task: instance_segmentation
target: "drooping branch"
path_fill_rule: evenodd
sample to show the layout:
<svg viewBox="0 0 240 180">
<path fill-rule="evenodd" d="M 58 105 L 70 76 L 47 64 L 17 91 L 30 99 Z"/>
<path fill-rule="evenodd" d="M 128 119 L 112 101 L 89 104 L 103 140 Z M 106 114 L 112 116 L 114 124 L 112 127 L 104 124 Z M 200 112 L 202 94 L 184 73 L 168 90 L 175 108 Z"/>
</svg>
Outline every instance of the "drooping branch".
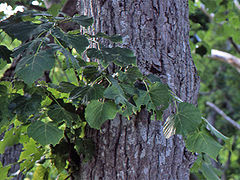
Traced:
<svg viewBox="0 0 240 180">
<path fill-rule="evenodd" d="M 240 74 L 240 58 L 237 57 L 225 52 L 214 49 L 212 49 L 211 52 L 211 54 L 210 58 L 213 59 L 221 61 L 229 64 L 236 68 L 236 69 Z"/>
<path fill-rule="evenodd" d="M 206 102 L 206 104 L 214 110 L 220 115 L 227 121 L 231 124 L 236 128 L 239 130 L 240 130 L 240 124 L 239 124 L 232 119 L 228 116 L 220 109 L 214 104 L 210 102 Z"/>
</svg>

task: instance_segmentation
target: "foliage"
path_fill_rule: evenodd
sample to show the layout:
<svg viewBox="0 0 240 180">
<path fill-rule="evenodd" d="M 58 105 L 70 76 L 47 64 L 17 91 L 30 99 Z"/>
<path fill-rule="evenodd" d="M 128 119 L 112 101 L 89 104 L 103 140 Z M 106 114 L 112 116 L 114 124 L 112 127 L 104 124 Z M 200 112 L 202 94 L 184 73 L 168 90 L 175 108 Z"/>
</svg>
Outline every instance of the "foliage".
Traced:
<svg viewBox="0 0 240 180">
<path fill-rule="evenodd" d="M 234 47 L 234 43 L 239 46 L 240 38 L 239 28 L 240 26 L 240 11 L 237 5 L 238 1 L 232 1 L 222 0 L 210 1 L 202 0 L 198 1 L 194 0 L 190 0 L 190 21 L 191 23 L 190 42 L 193 58 L 198 70 L 201 80 L 199 103 L 199 108 L 218 129 L 230 138 L 229 144 L 233 144 L 231 153 L 226 149 L 221 151 L 217 158 L 218 162 L 213 163 L 215 167 L 218 167 L 222 174 L 217 173 L 219 175 L 228 179 L 239 179 L 240 172 L 238 167 L 240 166 L 239 156 L 240 148 L 238 145 L 240 141 L 240 136 L 239 131 L 226 122 L 226 121 L 206 105 L 206 100 L 214 103 L 228 115 L 239 122 L 239 109 L 240 95 L 239 91 L 240 83 L 240 74 L 232 67 L 225 63 L 216 61 L 210 58 L 212 49 L 215 49 L 227 52 L 239 58 L 239 51 Z M 211 162 L 207 162 L 206 156 L 200 156 L 197 158 L 204 159 L 205 166 L 199 167 L 205 175 L 210 173 L 216 173 L 216 168 L 214 170 L 210 168 Z M 202 175 L 200 175 L 197 168 L 193 168 L 193 170 L 199 177 L 200 180 Z M 210 179 L 218 179 L 216 178 L 207 178 Z M 221 142 L 221 141 L 218 137 L 218 141 Z"/>
<path fill-rule="evenodd" d="M 142 108 L 146 108 L 155 120 L 160 120 L 163 112 L 170 104 L 174 104 L 177 112 L 170 117 L 165 125 L 165 134 L 172 132 L 182 134 L 190 151 L 209 155 L 215 159 L 222 147 L 212 134 L 217 135 L 224 141 L 229 140 L 222 135 L 214 128 L 207 128 L 207 124 L 196 107 L 190 104 L 183 102 L 170 91 L 167 86 L 161 83 L 155 75 L 143 76 L 136 66 L 136 59 L 132 51 L 117 44 L 123 40 L 118 35 L 112 36 L 101 33 L 95 35 L 81 34 L 79 30 L 65 32 L 59 27 L 66 22 L 78 23 L 81 28 L 87 28 L 92 24 L 93 19 L 85 16 L 63 17 L 55 17 L 56 13 L 52 10 L 45 13 L 30 11 L 20 12 L 0 22 L 0 29 L 13 41 L 17 38 L 22 44 L 12 50 L 6 45 L 1 46 L 1 63 L 8 65 L 13 57 L 22 56 L 16 68 L 16 76 L 9 82 L 0 82 L 1 89 L 0 94 L 0 103 L 3 108 L 0 111 L 1 133 L 14 123 L 14 127 L 7 131 L 0 150 L 4 151 L 5 147 L 18 143 L 22 143 L 24 147 L 19 160 L 21 172 L 26 173 L 35 167 L 35 172 L 41 171 L 41 173 L 34 173 L 33 178 L 37 179 L 40 175 L 44 178 L 49 175 L 47 164 L 50 160 L 57 169 L 57 175 L 65 177 L 66 168 L 70 173 L 79 168 L 80 159 L 89 160 L 94 154 L 94 144 L 91 139 L 84 138 L 84 131 L 86 126 L 100 130 L 106 120 L 114 119 L 117 113 L 127 118 L 140 112 Z M 113 47 L 106 47 L 98 40 L 102 38 L 111 41 Z M 45 71 L 50 71 L 50 78 L 52 82 L 41 81 Z M 113 73 L 109 73 L 110 65 L 115 67 Z M 8 170 L 4 166 L 3 173 Z"/>
</svg>

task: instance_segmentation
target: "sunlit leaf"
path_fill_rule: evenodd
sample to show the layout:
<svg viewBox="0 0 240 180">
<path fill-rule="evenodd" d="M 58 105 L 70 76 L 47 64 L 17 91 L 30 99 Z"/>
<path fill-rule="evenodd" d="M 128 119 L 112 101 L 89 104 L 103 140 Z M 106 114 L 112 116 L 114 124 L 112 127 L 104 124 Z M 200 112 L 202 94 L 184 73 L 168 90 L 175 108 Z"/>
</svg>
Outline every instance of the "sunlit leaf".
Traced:
<svg viewBox="0 0 240 180">
<path fill-rule="evenodd" d="M 0 141 L 0 154 L 3 154 L 5 150 L 6 147 L 9 147 L 19 143 L 19 139 L 21 130 L 19 129 L 15 130 L 17 129 L 13 128 L 8 131 L 6 132 L 5 133 L 4 137 L 2 141 Z"/>
<path fill-rule="evenodd" d="M 21 172 L 23 170 L 29 171 L 28 170 L 30 169 L 35 165 L 36 161 L 40 159 L 43 154 L 44 150 L 43 148 L 38 147 L 39 145 L 31 138 L 25 143 L 23 143 L 23 151 L 22 151 L 20 156 L 18 162 L 21 162 L 20 167 Z"/>
<path fill-rule="evenodd" d="M 35 170 L 33 174 L 33 179 L 31 180 L 47 180 L 48 178 L 48 168 L 47 168 L 42 165 L 38 165 Z"/>
<path fill-rule="evenodd" d="M 165 121 L 163 127 L 163 131 L 164 135 L 167 139 L 174 135 L 176 130 L 174 126 L 173 116 L 169 116 Z"/>
<path fill-rule="evenodd" d="M 3 168 L 2 163 L 0 160 L 0 170 L 1 178 L 3 179 L 7 179 L 8 175 L 8 172 L 11 167 L 11 165 L 4 166 Z"/>
</svg>

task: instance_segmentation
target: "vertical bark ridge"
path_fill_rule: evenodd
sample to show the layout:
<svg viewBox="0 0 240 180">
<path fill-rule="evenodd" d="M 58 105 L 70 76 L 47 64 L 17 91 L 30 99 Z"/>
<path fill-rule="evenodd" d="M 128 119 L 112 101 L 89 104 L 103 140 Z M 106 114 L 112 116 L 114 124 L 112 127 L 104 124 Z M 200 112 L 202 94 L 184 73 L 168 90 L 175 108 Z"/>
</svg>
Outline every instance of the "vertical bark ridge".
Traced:
<svg viewBox="0 0 240 180">
<path fill-rule="evenodd" d="M 199 80 L 191 57 L 189 44 L 188 2 L 187 0 L 151 0 L 147 1 L 141 0 L 117 0 L 113 1 L 109 0 L 79 0 L 78 13 L 94 17 L 94 28 L 90 29 L 93 33 L 100 32 L 104 32 L 108 34 L 121 34 L 123 38 L 123 46 L 133 49 L 137 57 L 137 62 L 139 67 L 144 74 L 148 74 L 152 73 L 159 76 L 163 82 L 167 83 L 173 92 L 177 94 L 182 100 L 196 104 L 199 85 Z M 181 136 L 175 136 L 167 140 L 163 137 L 161 122 L 157 121 L 151 121 L 149 114 L 144 110 L 135 117 L 128 120 L 119 116 L 113 120 L 104 124 L 100 132 L 90 129 L 86 130 L 86 137 L 92 137 L 97 146 L 96 151 L 96 155 L 92 161 L 82 165 L 81 179 L 102 179 L 106 180 L 123 179 L 147 179 L 151 180 L 160 179 L 162 180 L 181 179 L 185 180 L 189 178 L 189 169 L 195 158 L 184 148 L 184 144 Z M 174 111 L 170 109 L 169 112 Z"/>
</svg>

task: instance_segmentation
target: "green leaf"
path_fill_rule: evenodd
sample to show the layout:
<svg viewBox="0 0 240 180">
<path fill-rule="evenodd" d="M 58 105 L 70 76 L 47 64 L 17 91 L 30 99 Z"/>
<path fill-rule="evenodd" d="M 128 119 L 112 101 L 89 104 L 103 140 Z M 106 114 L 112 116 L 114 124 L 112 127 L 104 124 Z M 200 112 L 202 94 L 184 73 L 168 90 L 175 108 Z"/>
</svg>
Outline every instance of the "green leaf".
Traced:
<svg viewBox="0 0 240 180">
<path fill-rule="evenodd" d="M 94 36 L 90 36 L 93 37 L 97 37 L 104 38 L 116 43 L 118 42 L 122 42 L 122 38 L 121 35 L 114 35 L 110 36 L 104 33 L 100 32 L 99 32 Z"/>
<path fill-rule="evenodd" d="M 68 34 L 64 32 L 59 28 L 55 28 L 52 30 L 52 34 L 56 37 L 62 41 L 64 41 L 67 45 L 72 47 L 76 49 L 79 54 L 81 54 L 87 47 L 88 45 L 89 47 L 89 42 L 87 38 L 86 37 L 86 36 L 78 34 Z"/>
<path fill-rule="evenodd" d="M 207 179 L 208 180 L 220 180 L 220 179 L 216 173 L 215 172 L 217 169 L 212 166 L 213 165 L 209 165 L 206 163 L 202 163 L 202 165 L 201 169 L 200 169 L 203 174 Z"/>
<path fill-rule="evenodd" d="M 11 167 L 11 165 L 4 166 L 3 168 L 2 163 L 0 160 L 0 170 L 1 178 L 3 179 L 7 179 L 8 175 L 8 172 Z"/>
<path fill-rule="evenodd" d="M 33 123 L 31 123 L 27 130 L 28 136 L 33 138 L 34 140 L 38 142 L 42 145 L 44 146 L 49 144 L 56 145 L 60 140 L 63 136 L 63 131 L 59 129 L 55 126 L 49 123 L 45 123 L 41 121 L 37 121 Z"/>
<path fill-rule="evenodd" d="M 9 131 L 5 132 L 5 133 L 4 137 L 2 141 L 0 141 L 0 154 L 3 154 L 5 150 L 6 147 L 9 147 L 19 143 L 19 139 L 21 131 L 21 129 L 17 129 L 17 130 L 14 128 L 10 129 Z"/>
<path fill-rule="evenodd" d="M 102 49 L 104 53 L 104 61 L 108 62 L 108 63 L 113 61 L 116 64 L 120 66 L 135 65 L 136 65 L 136 57 L 134 55 L 133 51 L 130 50 L 130 49 L 118 47 L 113 47 L 115 48 L 104 48 Z"/>
<path fill-rule="evenodd" d="M 74 99 L 81 98 L 82 102 L 82 103 L 86 103 L 92 100 L 96 100 L 102 98 L 103 96 L 104 87 L 100 85 L 96 84 L 92 86 L 79 87 L 75 88 L 70 94 L 69 99 L 73 100 Z"/>
<path fill-rule="evenodd" d="M 95 58 L 101 60 L 104 66 L 106 66 L 106 63 L 110 63 L 113 62 L 117 65 L 121 66 L 134 65 L 136 64 L 136 57 L 135 57 L 133 52 L 130 50 L 126 48 L 115 47 L 113 48 L 102 48 L 102 50 L 101 51 L 94 48 L 91 48 L 87 50 L 87 56 L 90 58 Z"/>
<path fill-rule="evenodd" d="M 54 65 L 55 61 L 54 52 L 51 50 L 43 50 L 36 54 L 23 57 L 18 63 L 15 71 L 18 76 L 19 77 L 24 80 L 25 83 L 30 84 L 31 84 L 38 79 L 43 76 L 44 71 L 51 70 L 51 69 Z"/>
<path fill-rule="evenodd" d="M 0 85 L 0 94 L 1 96 L 6 95 L 7 95 L 7 87 L 3 85 Z"/>
<path fill-rule="evenodd" d="M 129 69 L 128 67 L 124 73 L 121 71 L 118 72 L 119 76 L 119 80 L 123 82 L 132 83 L 136 81 L 137 79 L 141 79 L 143 76 L 141 72 L 139 71 L 138 67 L 129 67 Z"/>
<path fill-rule="evenodd" d="M 61 47 L 60 52 L 64 53 L 63 54 L 66 58 L 68 64 L 68 68 L 72 67 L 72 65 L 75 69 L 79 69 L 80 67 L 78 61 L 67 49 L 63 48 L 62 49 Z M 72 63 L 69 63 L 69 59 L 71 62 Z"/>
<path fill-rule="evenodd" d="M 144 91 L 140 90 L 137 98 L 135 101 L 135 102 L 139 109 L 142 105 L 146 105 L 146 106 L 149 111 L 152 110 L 156 111 L 158 106 L 159 107 L 162 109 L 168 108 L 167 107 L 170 101 L 170 95 L 168 91 L 168 87 L 165 85 L 158 82 L 157 82 L 150 87 L 148 91 Z"/>
<path fill-rule="evenodd" d="M 79 154 L 83 155 L 84 159 L 82 160 L 85 162 L 89 162 L 87 161 L 91 160 L 94 155 L 95 151 L 95 145 L 92 139 L 80 139 L 78 138 L 75 143 L 75 149 L 77 150 L 78 154 Z"/>
<path fill-rule="evenodd" d="M 116 104 L 126 104 L 128 101 L 125 96 L 124 92 L 120 86 L 118 85 L 113 84 L 113 85 L 108 87 L 104 92 L 104 97 L 109 99 L 113 99 L 114 100 Z"/>
<path fill-rule="evenodd" d="M 2 96 L 1 94 L 0 97 L 0 107 L 1 105 L 0 112 L 0 133 L 2 133 L 2 129 L 3 131 L 5 127 L 8 126 L 14 116 L 9 110 L 8 105 L 9 107 L 9 100 L 10 100 L 7 95 L 3 93 L 6 89 L 4 88 L 0 90 L 2 90 Z M 5 87 L 4 85 L 3 87 Z M 1 86 L 0 88 L 2 88 Z"/>
<path fill-rule="evenodd" d="M 207 124 L 208 127 L 211 133 L 213 134 L 218 138 L 223 139 L 221 140 L 227 141 L 229 138 L 225 136 L 212 126 L 209 122 L 207 122 L 209 121 L 204 118 L 202 118 Z"/>
<path fill-rule="evenodd" d="M 33 176 L 32 180 L 48 180 L 48 173 L 49 175 L 48 171 L 48 168 L 47 168 L 42 165 L 38 165 L 35 170 L 33 174 Z"/>
<path fill-rule="evenodd" d="M 212 136 L 210 136 L 208 132 L 204 130 L 196 132 L 195 132 L 188 136 L 186 141 L 186 145 L 187 149 L 193 152 L 203 153 L 201 152 L 203 152 L 207 154 L 212 158 L 216 160 L 216 158 L 218 154 L 222 147 Z"/>
<path fill-rule="evenodd" d="M 100 74 L 100 73 L 97 67 L 96 66 L 88 65 L 90 66 L 85 66 L 83 69 L 82 73 L 84 78 L 86 78 L 89 82 L 93 82 Z"/>
<path fill-rule="evenodd" d="M 52 84 L 49 86 L 55 89 L 60 92 L 65 93 L 70 93 L 72 90 L 76 88 L 77 87 L 73 84 L 69 82 L 65 82 L 63 81 L 59 83 L 59 85 Z"/>
<path fill-rule="evenodd" d="M 6 46 L 2 45 L 0 45 L 0 60 L 1 58 L 5 61 L 7 61 L 7 63 L 11 63 L 10 56 L 11 58 L 12 51 L 7 48 Z"/>
<path fill-rule="evenodd" d="M 174 123 L 174 127 L 176 128 L 176 134 L 181 134 L 185 136 L 186 135 L 196 130 L 202 121 L 201 118 L 201 114 L 199 110 L 193 105 L 188 103 L 182 102 L 184 103 L 180 103 L 178 109 L 177 113 L 175 114 L 173 119 Z"/>
<path fill-rule="evenodd" d="M 32 23 L 28 21 L 26 22 L 19 22 L 16 20 L 12 20 L 14 19 L 10 17 L 8 19 L 1 22 L 0 23 L 0 29 L 3 29 L 10 37 L 14 39 L 17 38 L 19 40 L 23 41 L 23 42 L 29 39 L 32 35 L 32 34 L 37 27 L 38 25 Z"/>
<path fill-rule="evenodd" d="M 74 35 L 68 34 L 68 41 L 71 45 L 72 47 L 76 49 L 79 54 L 80 54 L 89 46 L 89 42 L 87 38 L 83 35 Z"/>
<path fill-rule="evenodd" d="M 71 126 L 73 122 L 77 122 L 79 117 L 78 116 L 78 115 L 65 110 L 64 108 L 56 104 L 52 104 L 54 105 L 49 106 L 49 109 L 47 113 L 49 117 L 53 120 L 53 122 L 58 124 L 64 121 L 69 125 L 67 126 Z"/>
<path fill-rule="evenodd" d="M 114 100 L 115 102 L 115 104 L 121 105 L 121 112 L 118 112 L 121 114 L 126 117 L 128 117 L 133 114 L 134 108 L 135 106 L 129 102 L 125 95 L 124 90 L 130 89 L 124 84 L 120 84 L 125 88 L 123 88 L 116 82 L 114 83 L 113 81 L 112 86 L 109 86 L 104 92 L 104 97 L 110 99 Z"/>
<path fill-rule="evenodd" d="M 42 98 L 41 96 L 37 94 L 34 94 L 29 97 L 25 96 L 18 96 L 10 102 L 9 106 L 8 106 L 10 111 L 13 113 L 18 115 L 22 117 L 21 120 L 23 120 L 25 122 L 30 115 L 35 114 L 39 111 L 39 109 L 41 106 L 41 102 Z"/>
<path fill-rule="evenodd" d="M 87 50 L 87 54 L 88 58 L 94 59 L 92 58 L 94 58 L 102 60 L 103 58 L 102 52 L 99 50 L 95 48 L 88 48 Z"/>
<path fill-rule="evenodd" d="M 62 1 L 58 1 L 58 3 L 52 3 L 51 7 L 49 8 L 47 12 L 49 13 L 54 17 L 56 17 L 57 16 L 59 12 L 62 8 L 64 5 L 66 1 L 67 0 L 60 0 Z"/>
<path fill-rule="evenodd" d="M 93 22 L 93 18 L 88 17 L 83 15 L 79 16 L 75 15 L 72 19 L 72 21 L 73 21 L 79 24 L 80 25 L 84 26 L 86 28 L 89 26 L 91 26 Z"/>
<path fill-rule="evenodd" d="M 51 147 L 51 151 L 52 155 L 51 153 L 52 162 L 58 170 L 58 172 L 60 172 L 64 170 L 66 166 L 66 161 L 68 160 L 69 156 L 69 143 L 67 143 L 63 138 L 58 145 Z"/>
<path fill-rule="evenodd" d="M 2 61 L 4 60 L 0 59 L 0 70 L 2 70 L 5 66 L 6 68 L 7 62 L 8 61 Z"/>
<path fill-rule="evenodd" d="M 91 128 L 100 129 L 102 125 L 106 120 L 110 119 L 114 119 L 116 115 L 117 111 L 116 105 L 114 103 L 107 101 L 109 102 L 106 102 L 102 103 L 96 100 L 92 100 L 87 106 L 85 112 L 85 116 L 86 120 L 90 126 Z"/>
<path fill-rule="evenodd" d="M 153 74 L 149 74 L 148 76 L 147 74 L 147 78 L 153 83 L 157 82 L 161 83 L 161 82 L 160 78 Z"/>
<path fill-rule="evenodd" d="M 27 171 L 33 167 L 35 165 L 36 161 L 40 159 L 44 152 L 44 149 L 39 147 L 39 145 L 31 138 L 25 143 L 23 143 L 23 151 L 22 151 L 18 161 L 18 162 L 22 163 L 20 165 L 20 170 L 23 171 L 23 170 Z"/>
</svg>

